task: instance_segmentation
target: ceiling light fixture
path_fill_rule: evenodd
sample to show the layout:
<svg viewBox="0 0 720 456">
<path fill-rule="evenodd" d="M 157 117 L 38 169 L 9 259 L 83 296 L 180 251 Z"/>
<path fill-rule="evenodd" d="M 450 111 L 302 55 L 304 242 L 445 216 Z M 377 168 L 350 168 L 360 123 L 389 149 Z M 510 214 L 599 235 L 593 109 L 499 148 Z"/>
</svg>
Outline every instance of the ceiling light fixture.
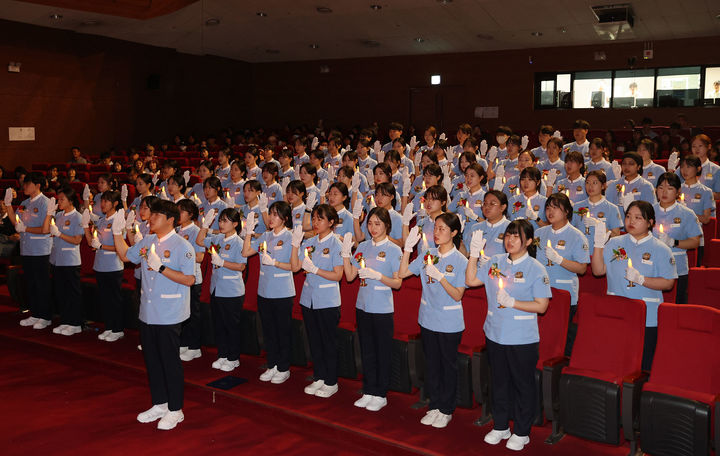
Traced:
<svg viewBox="0 0 720 456">
<path fill-rule="evenodd" d="M 215 18 L 210 18 L 205 21 L 206 26 L 215 26 L 219 25 L 220 21 L 219 19 Z"/>
<path fill-rule="evenodd" d="M 312 49 L 318 49 L 319 47 L 319 45 L 317 44 L 311 44 L 308 46 Z"/>
<path fill-rule="evenodd" d="M 418 38 L 414 38 L 414 41 L 418 43 L 422 43 L 426 40 L 425 39 L 421 37 L 416 37 Z"/>
<path fill-rule="evenodd" d="M 535 32 L 531 32 L 531 35 L 535 37 L 539 37 L 543 35 L 543 33 L 538 31 L 533 31 Z"/>
<path fill-rule="evenodd" d="M 267 17 L 268 15 L 267 13 L 263 12 L 257 12 L 256 15 L 260 17 Z"/>
<path fill-rule="evenodd" d="M 374 4 L 370 6 L 371 9 L 375 11 L 380 11 L 378 10 L 382 9 L 382 6 L 377 4 Z"/>
<path fill-rule="evenodd" d="M 319 6 L 321 7 L 316 7 L 316 11 L 319 13 L 324 14 L 328 14 L 333 12 L 333 10 L 331 8 L 327 7 Z"/>
<path fill-rule="evenodd" d="M 48 17 L 53 20 L 59 20 L 63 19 L 63 16 L 59 14 L 56 13 L 48 15 L 50 16 Z"/>
</svg>

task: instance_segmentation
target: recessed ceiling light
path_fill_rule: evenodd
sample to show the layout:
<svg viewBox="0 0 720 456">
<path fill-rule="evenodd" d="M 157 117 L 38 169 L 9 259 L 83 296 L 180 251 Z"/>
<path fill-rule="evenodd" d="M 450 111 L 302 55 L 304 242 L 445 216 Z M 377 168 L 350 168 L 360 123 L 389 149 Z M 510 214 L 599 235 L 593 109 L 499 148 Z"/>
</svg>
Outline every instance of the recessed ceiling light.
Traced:
<svg viewBox="0 0 720 456">
<path fill-rule="evenodd" d="M 382 44 L 380 42 L 372 40 L 363 40 L 362 39 L 361 44 L 367 47 L 378 47 Z"/>
<path fill-rule="evenodd" d="M 266 49 L 266 51 L 265 52 L 269 54 L 279 54 L 280 52 L 279 50 L 275 49 Z"/>
<path fill-rule="evenodd" d="M 319 13 L 324 14 L 328 14 L 333 12 L 333 10 L 331 8 L 327 7 L 319 6 L 321 7 L 317 7 L 316 10 Z"/>
<path fill-rule="evenodd" d="M 380 11 L 378 10 L 382 9 L 382 6 L 377 4 L 374 4 L 370 6 L 371 9 L 375 11 Z"/>
<path fill-rule="evenodd" d="M 539 37 L 543 35 L 543 33 L 538 31 L 533 31 L 535 32 L 531 32 L 531 35 L 535 37 Z"/>
<path fill-rule="evenodd" d="M 206 26 L 215 26 L 219 25 L 220 21 L 219 19 L 215 18 L 210 18 L 206 20 Z"/>
<path fill-rule="evenodd" d="M 318 49 L 319 47 L 319 45 L 317 44 L 311 44 L 308 46 L 312 49 Z"/>
<path fill-rule="evenodd" d="M 64 17 L 62 15 L 58 14 L 54 13 L 56 14 L 50 14 L 49 17 L 50 19 L 55 20 L 60 20 Z"/>
<path fill-rule="evenodd" d="M 437 0 L 437 2 L 442 4 L 444 5 L 448 5 L 446 4 L 452 3 L 453 0 Z"/>
<path fill-rule="evenodd" d="M 268 16 L 267 13 L 263 12 L 257 12 L 256 15 L 260 17 L 266 17 Z"/>
<path fill-rule="evenodd" d="M 422 43 L 426 40 L 425 39 L 421 37 L 418 37 L 413 40 L 418 43 Z"/>
<path fill-rule="evenodd" d="M 492 40 L 495 38 L 491 35 L 487 34 L 477 34 L 476 36 L 481 39 L 484 40 Z"/>
<path fill-rule="evenodd" d="M 565 27 L 561 27 L 559 31 L 561 31 L 559 32 L 563 34 L 567 33 L 567 29 Z"/>
</svg>

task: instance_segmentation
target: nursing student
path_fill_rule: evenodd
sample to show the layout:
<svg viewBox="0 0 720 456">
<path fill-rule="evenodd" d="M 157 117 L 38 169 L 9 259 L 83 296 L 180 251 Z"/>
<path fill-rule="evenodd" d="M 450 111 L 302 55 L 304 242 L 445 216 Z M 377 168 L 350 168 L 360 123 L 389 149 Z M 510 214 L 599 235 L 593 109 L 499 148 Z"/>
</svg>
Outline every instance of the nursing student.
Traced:
<svg viewBox="0 0 720 456">
<path fill-rule="evenodd" d="M 485 258 L 505 252 L 504 245 L 504 233 L 507 226 L 510 222 L 507 218 L 507 214 L 508 202 L 506 194 L 498 190 L 489 190 L 485 195 L 482 206 L 482 213 L 485 220 L 473 226 L 471 230 L 465 230 L 463 234 L 463 239 L 464 247 L 469 248 L 473 234 L 478 231 L 482 231 L 484 239 L 488 242 L 484 245 L 483 254 Z"/>
<path fill-rule="evenodd" d="M 623 225 L 623 221 L 618 206 L 608 201 L 605 197 L 605 193 L 607 186 L 607 178 L 605 173 L 601 170 L 589 171 L 585 180 L 585 191 L 588 197 L 578 202 L 574 205 L 574 213 L 578 215 L 572 218 L 573 225 L 585 235 L 588 242 L 589 252 L 593 253 L 594 245 L 594 236 L 596 220 L 600 220 L 604 222 L 611 236 L 618 236 Z M 590 147 L 591 151 L 593 147 L 592 142 Z"/>
<path fill-rule="evenodd" d="M 418 209 L 416 216 L 416 225 L 419 229 L 419 235 L 424 235 L 429 247 L 432 248 L 436 247 L 434 240 L 434 230 L 435 218 L 441 214 L 447 211 L 447 205 L 448 195 L 446 189 L 441 185 L 433 185 L 424 192 L 424 197 L 418 206 L 413 206 Z M 410 232 L 409 224 L 410 224 L 412 217 L 408 217 L 404 212 L 402 220 L 403 225 L 402 237 L 406 240 Z"/>
</svg>

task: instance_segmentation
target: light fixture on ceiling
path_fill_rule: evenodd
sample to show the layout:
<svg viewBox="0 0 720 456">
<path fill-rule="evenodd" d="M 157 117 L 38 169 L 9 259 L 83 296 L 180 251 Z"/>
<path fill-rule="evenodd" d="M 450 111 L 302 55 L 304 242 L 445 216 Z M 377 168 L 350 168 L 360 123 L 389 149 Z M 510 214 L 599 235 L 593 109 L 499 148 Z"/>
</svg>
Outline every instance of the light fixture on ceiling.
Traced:
<svg viewBox="0 0 720 456">
<path fill-rule="evenodd" d="M 210 18 L 205 21 L 206 26 L 216 26 L 220 24 L 220 20 L 216 18 Z"/>
<path fill-rule="evenodd" d="M 49 15 L 49 18 L 53 20 L 62 20 L 63 18 L 64 17 L 60 14 L 54 13 Z"/>
<path fill-rule="evenodd" d="M 418 43 L 422 43 L 426 40 L 425 39 L 421 37 L 416 37 L 418 38 L 414 38 L 414 41 Z"/>
<path fill-rule="evenodd" d="M 431 75 L 430 81 L 431 85 L 440 85 L 441 83 L 441 75 L 437 74 L 438 75 Z"/>
<path fill-rule="evenodd" d="M 480 33 L 482 34 L 477 34 L 476 37 L 483 40 L 492 40 L 495 38 L 491 35 L 487 34 L 484 34 Z"/>
<path fill-rule="evenodd" d="M 324 14 L 328 14 L 333 12 L 332 8 L 321 6 L 315 8 L 318 13 Z"/>
<path fill-rule="evenodd" d="M 266 49 L 266 51 L 265 52 L 269 54 L 279 54 L 280 52 L 279 50 L 275 49 Z"/>
<path fill-rule="evenodd" d="M 268 15 L 267 13 L 263 12 L 257 12 L 256 15 L 260 17 L 267 17 Z"/>
<path fill-rule="evenodd" d="M 531 35 L 535 37 L 539 37 L 543 35 L 543 33 L 538 31 L 534 31 L 530 33 L 532 34 Z"/>
<path fill-rule="evenodd" d="M 382 9 L 382 6 L 378 4 L 372 4 L 374 5 L 370 5 L 370 8 L 375 11 L 380 11 L 378 10 Z"/>
<path fill-rule="evenodd" d="M 308 46 L 312 49 L 318 49 L 319 47 L 319 45 L 317 44 L 311 44 Z"/>
<path fill-rule="evenodd" d="M 560 33 L 565 34 L 567 33 L 567 29 L 565 27 L 561 27 L 559 30 Z"/>
</svg>

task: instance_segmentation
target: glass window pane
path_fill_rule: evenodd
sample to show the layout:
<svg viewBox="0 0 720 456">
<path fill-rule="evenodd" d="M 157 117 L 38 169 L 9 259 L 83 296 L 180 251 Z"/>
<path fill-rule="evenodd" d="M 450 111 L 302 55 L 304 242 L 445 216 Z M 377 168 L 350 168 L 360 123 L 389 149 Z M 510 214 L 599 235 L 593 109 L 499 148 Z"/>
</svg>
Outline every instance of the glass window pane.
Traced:
<svg viewBox="0 0 720 456">
<path fill-rule="evenodd" d="M 613 88 L 613 108 L 620 108 L 652 107 L 654 98 L 654 70 L 630 70 L 616 71 Z"/>
<path fill-rule="evenodd" d="M 658 69 L 658 75 L 656 83 L 656 92 L 658 99 L 658 106 L 663 107 L 694 106 L 698 104 L 700 83 L 700 67 L 683 67 L 681 68 L 666 68 Z"/>
<path fill-rule="evenodd" d="M 544 80 L 540 82 L 540 106 L 554 106 L 554 100 L 555 80 Z"/>
<path fill-rule="evenodd" d="M 704 96 L 705 100 L 705 104 L 711 104 L 720 105 L 720 67 L 715 67 L 711 68 L 707 68 L 705 74 L 705 92 Z"/>
<path fill-rule="evenodd" d="M 608 108 L 610 105 L 610 101 L 612 78 L 612 71 L 595 71 L 593 72 L 581 72 L 575 73 L 575 77 L 573 89 L 573 108 Z"/>
<path fill-rule="evenodd" d="M 571 74 L 558 74 L 556 78 L 558 95 L 557 101 L 558 107 L 563 108 L 571 108 Z"/>
</svg>

